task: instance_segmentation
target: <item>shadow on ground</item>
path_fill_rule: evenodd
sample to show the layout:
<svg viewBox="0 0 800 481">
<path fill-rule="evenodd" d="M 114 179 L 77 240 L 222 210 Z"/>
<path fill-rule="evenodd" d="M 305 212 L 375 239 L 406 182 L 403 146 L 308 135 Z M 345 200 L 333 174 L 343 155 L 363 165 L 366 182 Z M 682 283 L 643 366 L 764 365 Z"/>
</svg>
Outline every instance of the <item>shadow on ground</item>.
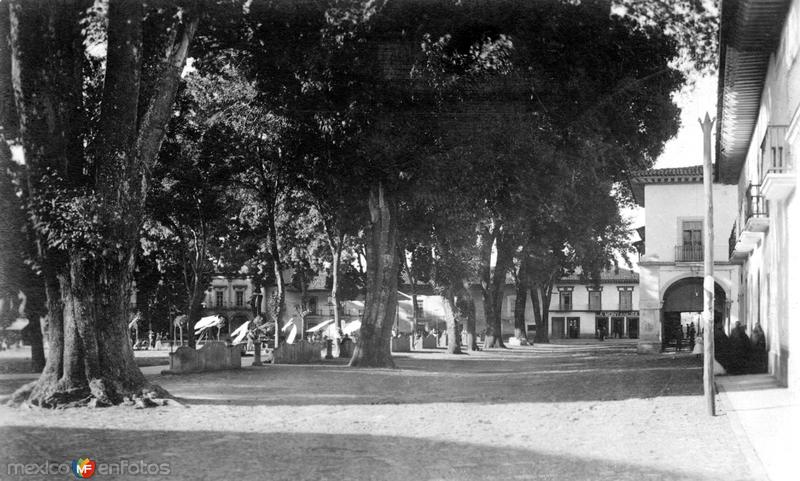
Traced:
<svg viewBox="0 0 800 481">
<path fill-rule="evenodd" d="M 393 480 L 425 479 L 452 480 L 502 479 L 567 480 L 707 480 L 702 474 L 653 469 L 640 465 L 549 454 L 530 450 L 394 436 L 346 435 L 277 432 L 271 433 L 240 433 L 209 431 L 150 431 L 93 429 L 71 430 L 55 428 L 1 427 L 0 446 L 5 454 L 5 463 L 69 462 L 80 457 L 88 457 L 99 463 L 118 463 L 124 459 L 131 465 L 168 463 L 167 476 L 116 475 L 113 479 L 262 480 L 365 480 L 370 479 Z M 0 464 L 2 475 L 12 472 L 10 466 Z M 10 475 L 7 479 L 27 479 L 21 476 Z"/>
</svg>

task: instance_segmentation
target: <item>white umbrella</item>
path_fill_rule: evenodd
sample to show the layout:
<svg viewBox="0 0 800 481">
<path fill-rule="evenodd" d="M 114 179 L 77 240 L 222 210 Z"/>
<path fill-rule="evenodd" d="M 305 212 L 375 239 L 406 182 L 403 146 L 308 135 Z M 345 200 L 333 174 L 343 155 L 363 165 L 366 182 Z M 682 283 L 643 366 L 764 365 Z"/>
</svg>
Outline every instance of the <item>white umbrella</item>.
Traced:
<svg viewBox="0 0 800 481">
<path fill-rule="evenodd" d="M 293 318 L 291 318 L 284 326 L 281 330 L 283 331 L 281 332 L 286 332 L 294 325 L 296 330 L 296 327 L 294 323 L 295 319 Z"/>
<path fill-rule="evenodd" d="M 246 338 L 248 331 L 249 324 L 253 321 L 247 321 L 244 323 L 231 333 L 231 337 L 233 338 L 232 343 L 237 344 L 241 342 Z"/>
<path fill-rule="evenodd" d="M 315 326 L 311 328 L 306 330 L 306 332 L 315 332 L 321 330 L 334 322 L 334 319 L 330 319 L 321 322 Z"/>
<path fill-rule="evenodd" d="M 343 333 L 348 335 L 360 329 L 361 325 L 361 321 L 360 320 L 356 320 L 346 325 L 343 329 Z"/>
<path fill-rule="evenodd" d="M 29 320 L 25 318 L 17 318 L 10 326 L 5 329 L 8 330 L 20 330 L 20 331 L 25 328 L 29 324 Z"/>
<path fill-rule="evenodd" d="M 291 344 L 293 344 L 298 332 L 296 325 L 292 324 L 291 325 L 292 327 L 286 339 L 286 343 Z"/>
<path fill-rule="evenodd" d="M 223 321 L 221 317 L 222 316 L 214 315 L 201 318 L 194 326 L 195 334 L 197 334 L 208 328 L 212 327 L 216 327 L 220 326 Z"/>
</svg>

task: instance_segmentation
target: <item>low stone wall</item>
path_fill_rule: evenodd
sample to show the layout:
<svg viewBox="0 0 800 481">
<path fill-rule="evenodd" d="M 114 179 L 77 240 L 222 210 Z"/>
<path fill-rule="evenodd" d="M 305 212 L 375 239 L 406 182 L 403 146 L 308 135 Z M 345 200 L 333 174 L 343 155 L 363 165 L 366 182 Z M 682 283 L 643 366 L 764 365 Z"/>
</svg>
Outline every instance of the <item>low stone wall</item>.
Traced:
<svg viewBox="0 0 800 481">
<path fill-rule="evenodd" d="M 161 372 L 165 374 L 177 374 L 203 372 L 241 368 L 241 349 L 237 346 L 232 346 L 220 341 L 212 341 L 205 344 L 198 350 L 183 345 L 170 354 L 170 368 Z"/>
<path fill-rule="evenodd" d="M 292 344 L 283 343 L 272 352 L 273 357 L 272 362 L 275 364 L 303 364 L 321 361 L 326 355 L 327 347 L 325 342 L 311 342 L 302 341 Z"/>
<path fill-rule="evenodd" d="M 437 346 L 437 338 L 433 336 L 427 336 L 423 338 L 414 338 L 413 348 L 414 350 L 429 349 L 435 349 Z"/>
<path fill-rule="evenodd" d="M 395 337 L 391 339 L 391 352 L 411 352 L 411 336 L 404 335 L 399 337 Z"/>
</svg>

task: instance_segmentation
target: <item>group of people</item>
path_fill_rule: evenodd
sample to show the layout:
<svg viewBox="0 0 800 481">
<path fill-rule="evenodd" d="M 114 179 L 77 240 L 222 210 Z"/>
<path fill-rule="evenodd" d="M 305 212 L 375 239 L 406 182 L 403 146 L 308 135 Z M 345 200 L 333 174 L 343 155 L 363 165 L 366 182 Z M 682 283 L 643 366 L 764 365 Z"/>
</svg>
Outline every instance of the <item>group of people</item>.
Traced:
<svg viewBox="0 0 800 481">
<path fill-rule="evenodd" d="M 759 322 L 755 324 L 748 336 L 745 326 L 737 321 L 730 334 L 726 335 L 721 325 L 717 326 L 714 333 L 715 359 L 731 374 L 760 373 L 766 372 L 768 363 L 767 359 L 766 340 L 764 332 Z"/>
</svg>

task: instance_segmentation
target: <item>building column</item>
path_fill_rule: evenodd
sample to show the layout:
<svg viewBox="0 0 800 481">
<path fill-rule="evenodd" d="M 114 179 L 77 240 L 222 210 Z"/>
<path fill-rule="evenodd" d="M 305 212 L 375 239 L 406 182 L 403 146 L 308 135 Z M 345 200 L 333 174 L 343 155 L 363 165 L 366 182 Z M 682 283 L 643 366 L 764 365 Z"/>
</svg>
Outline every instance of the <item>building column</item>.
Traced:
<svg viewBox="0 0 800 481">
<path fill-rule="evenodd" d="M 639 313 L 639 335 L 637 352 L 642 353 L 656 353 L 661 351 L 661 308 L 660 303 L 656 306 L 640 306 Z"/>
</svg>

